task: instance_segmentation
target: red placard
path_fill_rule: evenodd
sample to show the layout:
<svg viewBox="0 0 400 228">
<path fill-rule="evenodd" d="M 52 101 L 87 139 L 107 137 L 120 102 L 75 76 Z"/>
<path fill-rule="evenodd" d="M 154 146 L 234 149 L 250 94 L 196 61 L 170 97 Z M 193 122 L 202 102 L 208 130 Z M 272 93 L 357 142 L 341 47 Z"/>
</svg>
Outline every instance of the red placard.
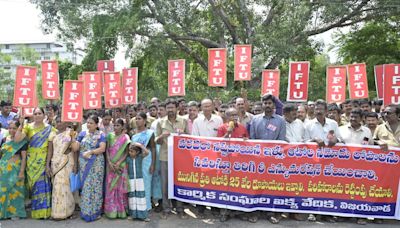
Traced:
<svg viewBox="0 0 400 228">
<path fill-rule="evenodd" d="M 307 101 L 308 97 L 308 88 L 309 74 L 310 62 L 306 61 L 301 61 L 303 62 L 290 62 L 289 67 L 289 79 L 288 84 L 287 101 L 303 102 Z"/>
<path fill-rule="evenodd" d="M 357 99 L 368 98 L 368 85 L 367 78 L 366 67 L 365 63 L 361 63 L 359 64 L 351 64 L 347 66 L 348 75 L 349 87 L 349 91 L 350 99 Z"/>
<path fill-rule="evenodd" d="M 122 80 L 122 104 L 128 105 L 137 103 L 138 85 L 138 69 L 139 68 L 135 67 L 133 68 L 123 69 Z"/>
<path fill-rule="evenodd" d="M 226 58 L 227 52 L 226 48 L 215 48 L 211 49 L 208 49 L 208 85 L 214 87 L 226 87 L 227 82 L 226 79 L 226 63 L 227 65 Z"/>
<path fill-rule="evenodd" d="M 326 99 L 327 103 L 341 103 L 345 101 L 346 97 L 346 73 L 347 69 L 346 66 L 328 66 L 326 72 Z"/>
<path fill-rule="evenodd" d="M 64 86 L 63 93 L 62 111 L 61 120 L 64 122 L 78 122 L 78 123 L 82 122 L 83 116 L 83 103 L 84 83 L 83 81 L 75 80 L 67 80 L 63 82 Z"/>
<path fill-rule="evenodd" d="M 278 70 L 263 70 L 262 73 L 262 84 L 261 95 L 270 94 L 274 95 L 275 97 L 279 97 L 280 87 L 280 71 Z"/>
<path fill-rule="evenodd" d="M 97 61 L 97 71 L 104 72 L 112 72 L 116 71 L 114 69 L 114 60 L 101 60 Z"/>
<path fill-rule="evenodd" d="M 59 84 L 59 79 L 58 64 L 56 60 L 51 60 L 53 61 L 41 61 L 42 77 L 42 95 L 44 99 L 52 100 L 56 100 L 60 99 Z"/>
<path fill-rule="evenodd" d="M 37 105 L 36 84 L 36 76 L 37 68 L 35 67 L 21 66 L 17 66 L 16 73 L 16 77 L 14 89 L 14 95 L 13 106 L 25 108 L 34 107 Z"/>
<path fill-rule="evenodd" d="M 383 102 L 385 106 L 388 105 L 392 104 L 399 105 L 400 103 L 400 64 L 385 64 L 384 66 L 383 64 L 384 86 L 383 92 L 384 92 Z"/>
<path fill-rule="evenodd" d="M 83 72 L 84 92 L 84 109 L 101 109 L 102 107 L 101 99 L 102 89 L 101 84 L 102 86 L 101 80 L 102 82 L 101 73 L 99 72 Z"/>
<path fill-rule="evenodd" d="M 377 94 L 378 99 L 383 99 L 383 77 L 384 79 L 383 70 L 383 65 L 376 65 L 375 67 L 374 65 L 374 70 L 375 82 Z"/>
<path fill-rule="evenodd" d="M 184 59 L 181 59 L 177 60 L 168 60 L 168 96 L 185 96 L 185 61 Z"/>
<path fill-rule="evenodd" d="M 104 80 L 104 91 L 105 107 L 108 108 L 115 108 L 120 107 L 122 106 L 121 99 L 121 90 L 120 77 L 120 73 L 118 72 L 105 72 L 104 74 L 103 72 Z"/>
<path fill-rule="evenodd" d="M 251 73 L 252 53 L 252 46 L 250 45 L 234 45 L 234 67 L 235 65 L 234 72 L 234 80 L 237 81 L 247 80 L 247 81 L 251 80 Z"/>
</svg>

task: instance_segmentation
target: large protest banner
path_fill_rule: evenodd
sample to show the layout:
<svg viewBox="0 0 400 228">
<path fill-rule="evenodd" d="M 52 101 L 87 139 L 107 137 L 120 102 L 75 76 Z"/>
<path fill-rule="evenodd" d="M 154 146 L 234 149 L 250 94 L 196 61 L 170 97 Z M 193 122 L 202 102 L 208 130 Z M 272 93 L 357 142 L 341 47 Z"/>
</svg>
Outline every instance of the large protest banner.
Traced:
<svg viewBox="0 0 400 228">
<path fill-rule="evenodd" d="M 185 135 L 174 135 L 169 138 L 168 144 L 169 148 L 169 198 L 176 199 L 184 202 L 243 211 L 253 211 L 257 210 L 287 212 L 322 214 L 351 217 L 368 217 L 394 219 L 400 219 L 399 197 L 398 192 L 400 172 L 399 155 L 400 149 L 389 148 L 389 151 L 382 151 L 376 146 L 337 145 L 331 148 L 318 148 L 316 144 L 308 143 L 288 143 L 281 141 L 266 141 L 196 137 Z"/>
</svg>

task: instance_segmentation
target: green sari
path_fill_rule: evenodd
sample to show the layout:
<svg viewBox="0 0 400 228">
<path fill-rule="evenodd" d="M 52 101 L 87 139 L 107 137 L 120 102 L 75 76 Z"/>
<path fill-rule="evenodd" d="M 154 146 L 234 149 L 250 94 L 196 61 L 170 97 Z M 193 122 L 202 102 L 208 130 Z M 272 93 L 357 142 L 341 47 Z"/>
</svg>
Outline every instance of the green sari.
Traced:
<svg viewBox="0 0 400 228">
<path fill-rule="evenodd" d="M 14 161 L 10 161 L 15 154 L 23 149 L 27 142 L 28 141 L 24 140 L 16 144 L 14 141 L 10 141 L 3 144 L 1 148 L 0 153 L 2 156 L 0 162 L 0 219 L 5 219 L 14 217 L 25 218 L 26 216 L 25 206 L 24 204 L 25 196 L 24 179 L 20 179 L 18 177 L 21 167 L 21 158 L 18 158 Z"/>
</svg>

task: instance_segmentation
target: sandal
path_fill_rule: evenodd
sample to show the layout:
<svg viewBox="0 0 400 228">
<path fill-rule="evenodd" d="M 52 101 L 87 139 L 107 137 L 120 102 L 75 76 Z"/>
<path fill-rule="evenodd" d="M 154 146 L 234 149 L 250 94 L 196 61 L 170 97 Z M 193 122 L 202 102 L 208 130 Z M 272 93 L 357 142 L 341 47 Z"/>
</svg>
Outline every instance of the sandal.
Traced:
<svg viewBox="0 0 400 228">
<path fill-rule="evenodd" d="M 281 221 L 279 219 L 273 216 L 272 216 L 267 220 L 271 223 L 273 224 L 277 224 Z"/>
<path fill-rule="evenodd" d="M 250 216 L 248 220 L 248 221 L 252 223 L 256 223 L 258 220 L 258 216 L 254 215 L 252 216 Z"/>
</svg>

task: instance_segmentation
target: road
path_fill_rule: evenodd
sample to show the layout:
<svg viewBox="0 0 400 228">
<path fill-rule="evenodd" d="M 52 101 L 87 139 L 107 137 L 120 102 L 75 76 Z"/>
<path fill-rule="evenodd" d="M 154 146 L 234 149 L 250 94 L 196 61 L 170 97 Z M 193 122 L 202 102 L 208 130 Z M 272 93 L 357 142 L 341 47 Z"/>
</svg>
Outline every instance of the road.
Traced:
<svg viewBox="0 0 400 228">
<path fill-rule="evenodd" d="M 383 224 L 376 224 L 372 222 L 364 226 L 357 225 L 354 218 L 350 221 L 334 223 L 316 222 L 300 221 L 296 221 L 289 219 L 283 219 L 280 224 L 273 225 L 264 218 L 262 218 L 255 224 L 243 221 L 237 218 L 232 218 L 226 222 L 222 223 L 207 212 L 207 218 L 203 220 L 197 219 L 190 209 L 186 209 L 185 212 L 189 215 L 187 219 L 183 220 L 172 214 L 165 220 L 161 219 L 159 213 L 152 213 L 150 216 L 151 222 L 145 222 L 131 219 L 115 220 L 110 220 L 104 217 L 92 223 L 87 223 L 79 218 L 65 220 L 63 221 L 43 220 L 23 219 L 15 221 L 7 220 L 0 220 L 0 228 L 22 228 L 26 227 L 33 228 L 42 228 L 51 227 L 62 228 L 66 227 L 71 228 L 83 228 L 87 227 L 104 228 L 131 227 L 139 228 L 144 227 L 164 228 L 188 227 L 192 228 L 201 227 L 224 227 L 243 228 L 249 226 L 256 228 L 259 227 L 292 227 L 309 228 L 316 227 L 339 228 L 355 227 L 359 228 L 364 227 L 377 227 L 381 228 L 392 227 L 400 227 L 400 221 L 390 220 L 385 221 Z M 75 213 L 78 217 L 78 212 Z"/>
</svg>

